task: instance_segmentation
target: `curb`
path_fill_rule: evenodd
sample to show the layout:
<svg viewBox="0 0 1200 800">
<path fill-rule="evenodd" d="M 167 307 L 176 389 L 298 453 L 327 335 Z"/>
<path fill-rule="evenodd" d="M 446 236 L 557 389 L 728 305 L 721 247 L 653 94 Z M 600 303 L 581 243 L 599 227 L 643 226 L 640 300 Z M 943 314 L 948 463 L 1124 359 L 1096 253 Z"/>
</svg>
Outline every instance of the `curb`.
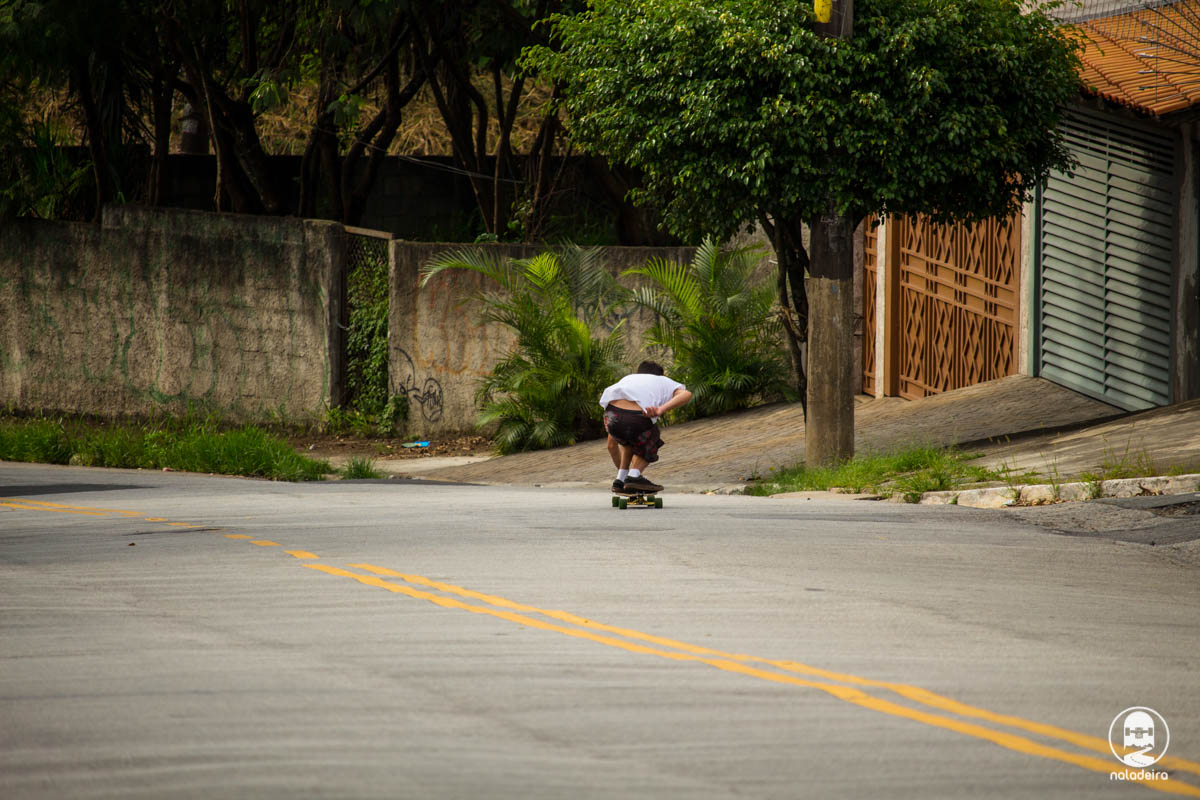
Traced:
<svg viewBox="0 0 1200 800">
<path fill-rule="evenodd" d="M 1019 506 L 1034 506 L 1062 502 L 1072 502 L 1103 498 L 1121 498 L 1183 494 L 1200 491 L 1200 473 L 1179 476 L 1120 479 L 1092 482 L 1052 484 L 1024 485 L 930 492 L 923 494 L 917 503 L 932 505 L 955 505 L 992 509 Z M 893 502 L 905 502 L 903 496 L 895 495 Z"/>
</svg>

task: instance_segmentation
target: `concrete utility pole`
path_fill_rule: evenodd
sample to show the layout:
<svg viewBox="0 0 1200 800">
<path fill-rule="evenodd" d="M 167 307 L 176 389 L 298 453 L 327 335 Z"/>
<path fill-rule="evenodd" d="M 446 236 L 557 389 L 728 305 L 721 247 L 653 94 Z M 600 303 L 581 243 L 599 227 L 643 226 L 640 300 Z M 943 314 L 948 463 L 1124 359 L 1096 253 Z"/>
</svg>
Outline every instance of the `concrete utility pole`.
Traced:
<svg viewBox="0 0 1200 800">
<path fill-rule="evenodd" d="M 858 377 L 854 371 L 854 265 L 853 236 L 857 221 L 837 212 L 830 203 L 825 213 L 811 223 L 810 266 L 806 285 L 809 302 L 808 399 L 805 461 L 810 466 L 831 466 L 854 456 L 854 398 Z M 853 31 L 853 0 L 814 0 L 817 33 L 831 38 L 850 39 Z"/>
</svg>

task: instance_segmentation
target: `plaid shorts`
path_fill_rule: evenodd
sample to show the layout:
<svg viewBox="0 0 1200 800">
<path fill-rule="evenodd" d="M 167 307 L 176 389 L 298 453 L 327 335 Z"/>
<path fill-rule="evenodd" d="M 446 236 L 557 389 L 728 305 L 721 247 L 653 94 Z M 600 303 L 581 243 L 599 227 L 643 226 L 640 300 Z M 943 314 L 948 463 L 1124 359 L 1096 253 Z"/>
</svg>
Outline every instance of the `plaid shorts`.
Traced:
<svg viewBox="0 0 1200 800">
<path fill-rule="evenodd" d="M 658 450 L 664 443 L 659 436 L 659 427 L 641 412 L 619 408 L 610 404 L 605 410 L 604 419 L 607 432 L 619 443 L 632 448 L 635 453 L 651 464 L 659 459 Z"/>
</svg>

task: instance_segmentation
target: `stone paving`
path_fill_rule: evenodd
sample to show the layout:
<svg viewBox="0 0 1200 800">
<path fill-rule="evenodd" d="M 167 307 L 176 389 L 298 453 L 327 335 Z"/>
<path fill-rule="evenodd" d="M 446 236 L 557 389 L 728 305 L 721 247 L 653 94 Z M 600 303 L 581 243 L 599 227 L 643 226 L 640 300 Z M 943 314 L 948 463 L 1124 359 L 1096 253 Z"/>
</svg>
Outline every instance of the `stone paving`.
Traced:
<svg viewBox="0 0 1200 800">
<path fill-rule="evenodd" d="M 1121 411 L 1039 378 L 1014 376 L 914 401 L 860 397 L 855 405 L 857 451 L 882 450 L 910 443 L 945 445 L 967 444 L 984 455 L 982 463 L 1014 463 L 1043 471 L 1056 457 L 1062 476 L 1079 463 L 1088 470 L 1099 465 L 1106 447 L 1123 450 L 1127 439 L 1157 456 L 1160 438 L 1171 459 L 1190 457 L 1200 462 L 1200 401 L 1189 404 L 1176 414 L 1168 408 L 1111 422 Z M 663 428 L 662 460 L 647 472 L 670 491 L 735 491 L 753 477 L 803 460 L 805 428 L 799 404 L 779 404 L 707 420 L 701 420 Z M 614 472 L 602 440 L 574 446 L 434 469 L 424 467 L 412 476 L 474 483 L 608 488 Z M 406 475 L 404 461 L 379 465 L 398 475 Z"/>
</svg>

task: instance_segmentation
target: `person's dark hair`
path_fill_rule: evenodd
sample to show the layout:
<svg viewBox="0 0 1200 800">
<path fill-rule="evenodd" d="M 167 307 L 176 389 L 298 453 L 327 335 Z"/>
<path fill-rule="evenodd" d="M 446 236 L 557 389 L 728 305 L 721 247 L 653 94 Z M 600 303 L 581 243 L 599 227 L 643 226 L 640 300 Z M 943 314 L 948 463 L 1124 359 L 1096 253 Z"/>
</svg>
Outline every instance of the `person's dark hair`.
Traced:
<svg viewBox="0 0 1200 800">
<path fill-rule="evenodd" d="M 647 360 L 640 363 L 637 369 L 637 374 L 650 374 L 659 376 L 663 376 L 665 372 L 664 368 L 656 362 Z"/>
</svg>

